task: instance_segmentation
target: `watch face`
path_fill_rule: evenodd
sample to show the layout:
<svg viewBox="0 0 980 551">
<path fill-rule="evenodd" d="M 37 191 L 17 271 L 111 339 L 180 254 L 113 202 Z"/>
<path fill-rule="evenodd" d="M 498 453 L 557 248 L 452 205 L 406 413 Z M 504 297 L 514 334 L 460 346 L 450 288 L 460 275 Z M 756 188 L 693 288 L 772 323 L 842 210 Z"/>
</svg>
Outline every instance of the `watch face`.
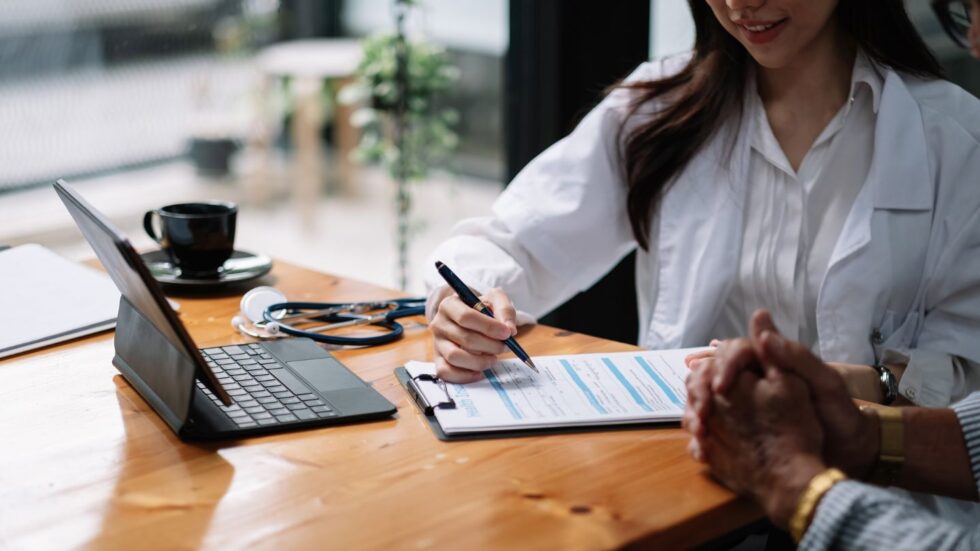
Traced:
<svg viewBox="0 0 980 551">
<path fill-rule="evenodd" d="M 884 401 L 882 402 L 887 405 L 891 403 L 897 398 L 898 392 L 898 384 L 896 378 L 888 368 L 880 364 L 874 366 L 876 370 L 878 370 L 882 387 Z"/>
</svg>

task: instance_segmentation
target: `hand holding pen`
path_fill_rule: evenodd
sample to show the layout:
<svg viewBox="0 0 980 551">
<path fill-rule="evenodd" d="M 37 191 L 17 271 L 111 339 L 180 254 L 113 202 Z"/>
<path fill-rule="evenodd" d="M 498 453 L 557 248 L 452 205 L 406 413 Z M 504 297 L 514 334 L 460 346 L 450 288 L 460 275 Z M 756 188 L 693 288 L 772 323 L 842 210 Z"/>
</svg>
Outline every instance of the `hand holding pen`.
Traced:
<svg viewBox="0 0 980 551">
<path fill-rule="evenodd" d="M 531 369 L 536 370 L 532 361 L 513 338 L 516 333 L 516 311 L 508 296 L 500 289 L 493 289 L 485 293 L 481 300 L 442 263 L 437 263 L 437 268 L 450 285 L 439 296 L 438 309 L 432 315 L 430 326 L 434 336 L 437 375 L 445 381 L 463 383 L 475 381 L 482 377 L 482 372 L 496 363 L 498 354 L 506 353 L 509 347 Z"/>
</svg>

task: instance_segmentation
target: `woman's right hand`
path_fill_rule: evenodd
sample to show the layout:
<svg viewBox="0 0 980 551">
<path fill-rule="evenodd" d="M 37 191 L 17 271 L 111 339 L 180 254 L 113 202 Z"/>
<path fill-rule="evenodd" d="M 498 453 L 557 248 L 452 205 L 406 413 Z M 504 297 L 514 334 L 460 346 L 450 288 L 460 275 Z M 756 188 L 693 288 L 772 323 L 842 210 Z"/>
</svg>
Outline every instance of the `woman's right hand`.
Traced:
<svg viewBox="0 0 980 551">
<path fill-rule="evenodd" d="M 517 334 L 516 310 L 508 296 L 499 288 L 492 289 L 479 298 L 494 312 L 494 319 L 468 306 L 449 288 L 445 287 L 437 296 L 438 306 L 429 325 L 434 337 L 435 363 L 437 376 L 444 381 L 456 383 L 468 383 L 481 379 L 484 370 L 489 369 L 497 361 L 497 355 L 507 352 L 507 348 L 502 341 Z"/>
</svg>

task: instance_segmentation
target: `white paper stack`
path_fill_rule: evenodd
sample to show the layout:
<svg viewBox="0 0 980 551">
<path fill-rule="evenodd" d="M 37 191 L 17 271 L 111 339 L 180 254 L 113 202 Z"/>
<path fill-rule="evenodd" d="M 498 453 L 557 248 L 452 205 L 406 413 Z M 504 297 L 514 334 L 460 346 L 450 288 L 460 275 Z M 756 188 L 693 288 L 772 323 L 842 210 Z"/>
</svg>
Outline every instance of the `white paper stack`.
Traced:
<svg viewBox="0 0 980 551">
<path fill-rule="evenodd" d="M 115 327 L 120 294 L 110 278 L 101 272 L 66 259 L 39 245 L 30 244 L 0 251 L 0 350 L 0 358 Z"/>
</svg>

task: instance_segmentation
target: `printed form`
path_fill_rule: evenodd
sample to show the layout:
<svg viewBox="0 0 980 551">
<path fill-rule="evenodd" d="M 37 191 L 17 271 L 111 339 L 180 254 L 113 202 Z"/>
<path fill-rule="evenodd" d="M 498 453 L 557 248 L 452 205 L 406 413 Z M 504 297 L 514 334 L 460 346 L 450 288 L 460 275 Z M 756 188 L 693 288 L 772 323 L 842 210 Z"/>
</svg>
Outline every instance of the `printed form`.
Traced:
<svg viewBox="0 0 980 551">
<path fill-rule="evenodd" d="M 455 404 L 455 408 L 437 408 L 434 413 L 446 434 L 514 429 L 680 421 L 686 401 L 685 381 L 688 371 L 682 359 L 697 349 L 533 357 L 540 374 L 533 373 L 517 359 L 500 360 L 480 381 L 465 385 L 417 380 L 416 384 L 431 404 L 447 402 L 447 395 Z M 434 375 L 434 365 L 429 363 L 410 362 L 404 367 L 413 378 L 421 374 Z"/>
</svg>

